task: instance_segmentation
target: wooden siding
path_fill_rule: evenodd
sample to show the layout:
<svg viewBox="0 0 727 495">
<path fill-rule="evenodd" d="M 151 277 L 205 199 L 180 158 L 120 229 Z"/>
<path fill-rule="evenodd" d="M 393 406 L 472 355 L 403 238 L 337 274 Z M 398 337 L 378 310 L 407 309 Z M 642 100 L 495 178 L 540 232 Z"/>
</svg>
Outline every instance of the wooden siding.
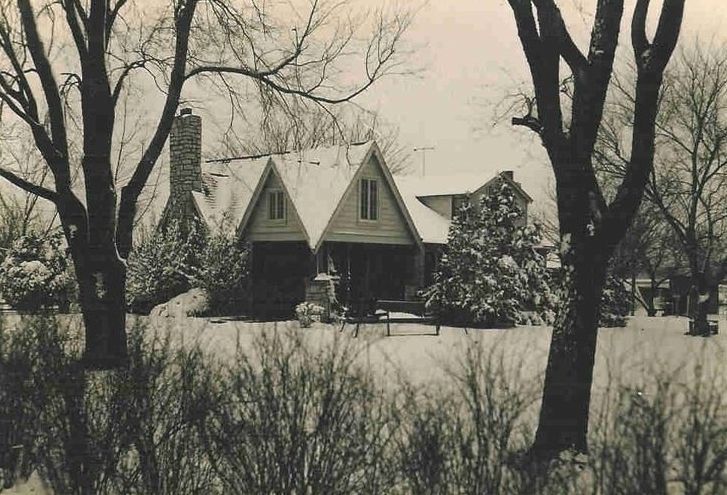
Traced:
<svg viewBox="0 0 727 495">
<path fill-rule="evenodd" d="M 275 172 L 271 171 L 252 213 L 244 235 L 249 241 L 297 241 L 306 239 L 301 223 L 293 208 L 290 200 L 286 193 L 285 200 L 286 217 L 284 221 L 268 219 L 268 193 L 272 190 L 283 190 L 282 184 Z"/>
<path fill-rule="evenodd" d="M 327 234 L 324 240 L 330 241 L 408 245 L 414 244 L 414 240 L 404 217 L 396 201 L 394 194 L 382 173 L 377 159 L 372 155 L 369 162 L 365 164 L 358 178 L 365 178 L 376 179 L 378 183 L 378 219 L 374 221 L 360 220 L 359 215 L 359 204 L 360 184 L 359 180 L 349 189 L 333 219 Z"/>
<path fill-rule="evenodd" d="M 425 205 L 434 210 L 441 215 L 448 219 L 452 218 L 452 195 L 444 195 L 442 196 L 433 196 L 423 197 L 422 201 Z"/>
</svg>

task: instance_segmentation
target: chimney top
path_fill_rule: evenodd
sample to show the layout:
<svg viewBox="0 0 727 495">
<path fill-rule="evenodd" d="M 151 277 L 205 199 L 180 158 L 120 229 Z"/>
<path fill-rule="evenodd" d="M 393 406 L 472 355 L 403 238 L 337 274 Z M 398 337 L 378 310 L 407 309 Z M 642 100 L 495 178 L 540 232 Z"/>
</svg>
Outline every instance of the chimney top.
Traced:
<svg viewBox="0 0 727 495">
<path fill-rule="evenodd" d="M 512 180 L 514 179 L 514 171 L 510 170 L 507 170 L 502 172 L 502 175 Z"/>
<path fill-rule="evenodd" d="M 188 115 L 192 115 L 192 109 L 187 107 L 180 109 L 180 115 L 183 116 Z"/>
</svg>

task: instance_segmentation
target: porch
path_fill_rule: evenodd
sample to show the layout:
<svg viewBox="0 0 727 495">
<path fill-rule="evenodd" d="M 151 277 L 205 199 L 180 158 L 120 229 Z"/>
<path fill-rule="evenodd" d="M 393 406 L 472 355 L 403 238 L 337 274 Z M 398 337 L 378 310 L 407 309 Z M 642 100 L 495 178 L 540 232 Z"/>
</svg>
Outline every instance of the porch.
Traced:
<svg viewBox="0 0 727 495">
<path fill-rule="evenodd" d="M 335 283 L 335 293 L 337 302 L 344 305 L 372 303 L 378 299 L 404 300 L 413 298 L 424 282 L 424 258 L 415 246 L 407 245 L 338 242 L 325 242 L 315 255 L 305 242 L 252 242 L 251 287 L 253 314 L 259 318 L 278 318 L 290 316 L 296 305 L 306 299 L 307 290 L 317 274 L 329 274 Z"/>
</svg>

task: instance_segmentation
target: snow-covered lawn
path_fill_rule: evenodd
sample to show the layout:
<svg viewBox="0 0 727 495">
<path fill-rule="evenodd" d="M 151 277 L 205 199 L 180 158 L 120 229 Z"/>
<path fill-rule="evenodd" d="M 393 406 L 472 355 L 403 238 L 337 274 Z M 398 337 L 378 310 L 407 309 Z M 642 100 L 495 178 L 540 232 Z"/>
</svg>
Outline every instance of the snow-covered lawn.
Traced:
<svg viewBox="0 0 727 495">
<path fill-rule="evenodd" d="M 505 362 L 523 380 L 532 380 L 536 388 L 541 386 L 551 332 L 547 327 L 523 327 L 495 330 L 469 329 L 467 333 L 461 328 L 442 327 L 439 337 L 434 335 L 434 327 L 414 324 L 392 324 L 392 337 L 385 337 L 386 324 L 362 325 L 358 338 L 353 339 L 353 326 L 347 325 L 342 334 L 338 325 L 314 324 L 312 328 L 301 329 L 296 321 L 261 323 L 199 318 L 164 318 L 130 317 L 130 325 L 137 318 L 148 324 L 149 333 L 155 329 L 171 331 L 175 338 L 187 344 L 197 343 L 212 355 L 225 359 L 233 357 L 237 343 L 246 348 L 251 348 L 254 339 L 264 332 L 278 332 L 284 336 L 296 331 L 313 347 L 329 345 L 337 339 L 348 341 L 359 350 L 358 358 L 383 380 L 395 387 L 403 375 L 414 384 L 452 386 L 453 380 L 445 370 L 456 366 L 471 346 L 479 346 L 505 357 Z M 655 376 L 668 373 L 672 382 L 690 385 L 690 376 L 696 366 L 701 366 L 709 376 L 727 382 L 727 319 L 720 320 L 720 333 L 710 338 L 684 336 L 689 321 L 684 317 L 633 317 L 625 328 L 600 329 L 593 387 L 592 420 L 597 418 L 597 410 L 604 404 L 603 399 L 609 385 L 628 383 L 648 394 Z M 46 493 L 38 480 L 34 479 L 5 493 Z M 535 425 L 538 402 L 531 405 L 532 416 L 526 419 Z M 17 323 L 17 317 L 10 316 L 5 322 Z"/>
<path fill-rule="evenodd" d="M 392 337 L 386 337 L 386 324 L 369 324 L 361 326 L 358 338 L 353 339 L 353 326 L 347 325 L 341 334 L 337 325 L 314 324 L 311 328 L 301 329 L 296 321 L 259 323 L 195 318 L 148 320 L 152 327 L 169 329 L 187 342 L 198 339 L 205 349 L 218 356 L 232 356 L 237 342 L 246 347 L 262 332 L 300 332 L 313 347 L 329 344 L 337 338 L 347 339 L 360 348 L 360 359 L 369 364 L 382 378 L 394 380 L 400 372 L 416 384 L 449 379 L 444 370 L 456 365 L 470 346 L 479 345 L 496 353 L 502 352 L 509 364 L 520 369 L 523 379 L 538 378 L 544 372 L 551 332 L 549 327 L 524 326 L 508 329 L 469 329 L 442 327 L 440 335 L 435 337 L 433 326 L 413 324 L 392 324 Z M 688 320 L 682 317 L 632 317 L 625 328 L 603 328 L 599 332 L 593 390 L 596 394 L 615 379 L 638 385 L 659 373 L 675 373 L 674 380 L 685 380 L 696 364 L 713 371 L 722 370 L 727 377 L 727 320 L 720 321 L 720 334 L 709 338 L 685 336 Z"/>
</svg>

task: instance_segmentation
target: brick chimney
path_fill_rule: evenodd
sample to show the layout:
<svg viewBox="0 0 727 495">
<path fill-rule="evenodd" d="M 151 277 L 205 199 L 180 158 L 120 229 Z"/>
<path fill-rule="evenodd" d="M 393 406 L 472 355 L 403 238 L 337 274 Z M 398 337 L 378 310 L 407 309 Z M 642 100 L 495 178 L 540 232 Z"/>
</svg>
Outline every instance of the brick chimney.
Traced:
<svg viewBox="0 0 727 495">
<path fill-rule="evenodd" d="M 514 171 L 510 170 L 505 170 L 507 171 L 504 171 L 500 174 L 502 175 L 510 179 L 510 180 L 514 180 Z"/>
<path fill-rule="evenodd" d="M 170 162 L 170 200 L 173 202 L 184 198 L 190 191 L 202 191 L 201 168 L 201 117 L 193 114 L 191 109 L 184 107 L 174 119 L 169 138 Z"/>
</svg>

